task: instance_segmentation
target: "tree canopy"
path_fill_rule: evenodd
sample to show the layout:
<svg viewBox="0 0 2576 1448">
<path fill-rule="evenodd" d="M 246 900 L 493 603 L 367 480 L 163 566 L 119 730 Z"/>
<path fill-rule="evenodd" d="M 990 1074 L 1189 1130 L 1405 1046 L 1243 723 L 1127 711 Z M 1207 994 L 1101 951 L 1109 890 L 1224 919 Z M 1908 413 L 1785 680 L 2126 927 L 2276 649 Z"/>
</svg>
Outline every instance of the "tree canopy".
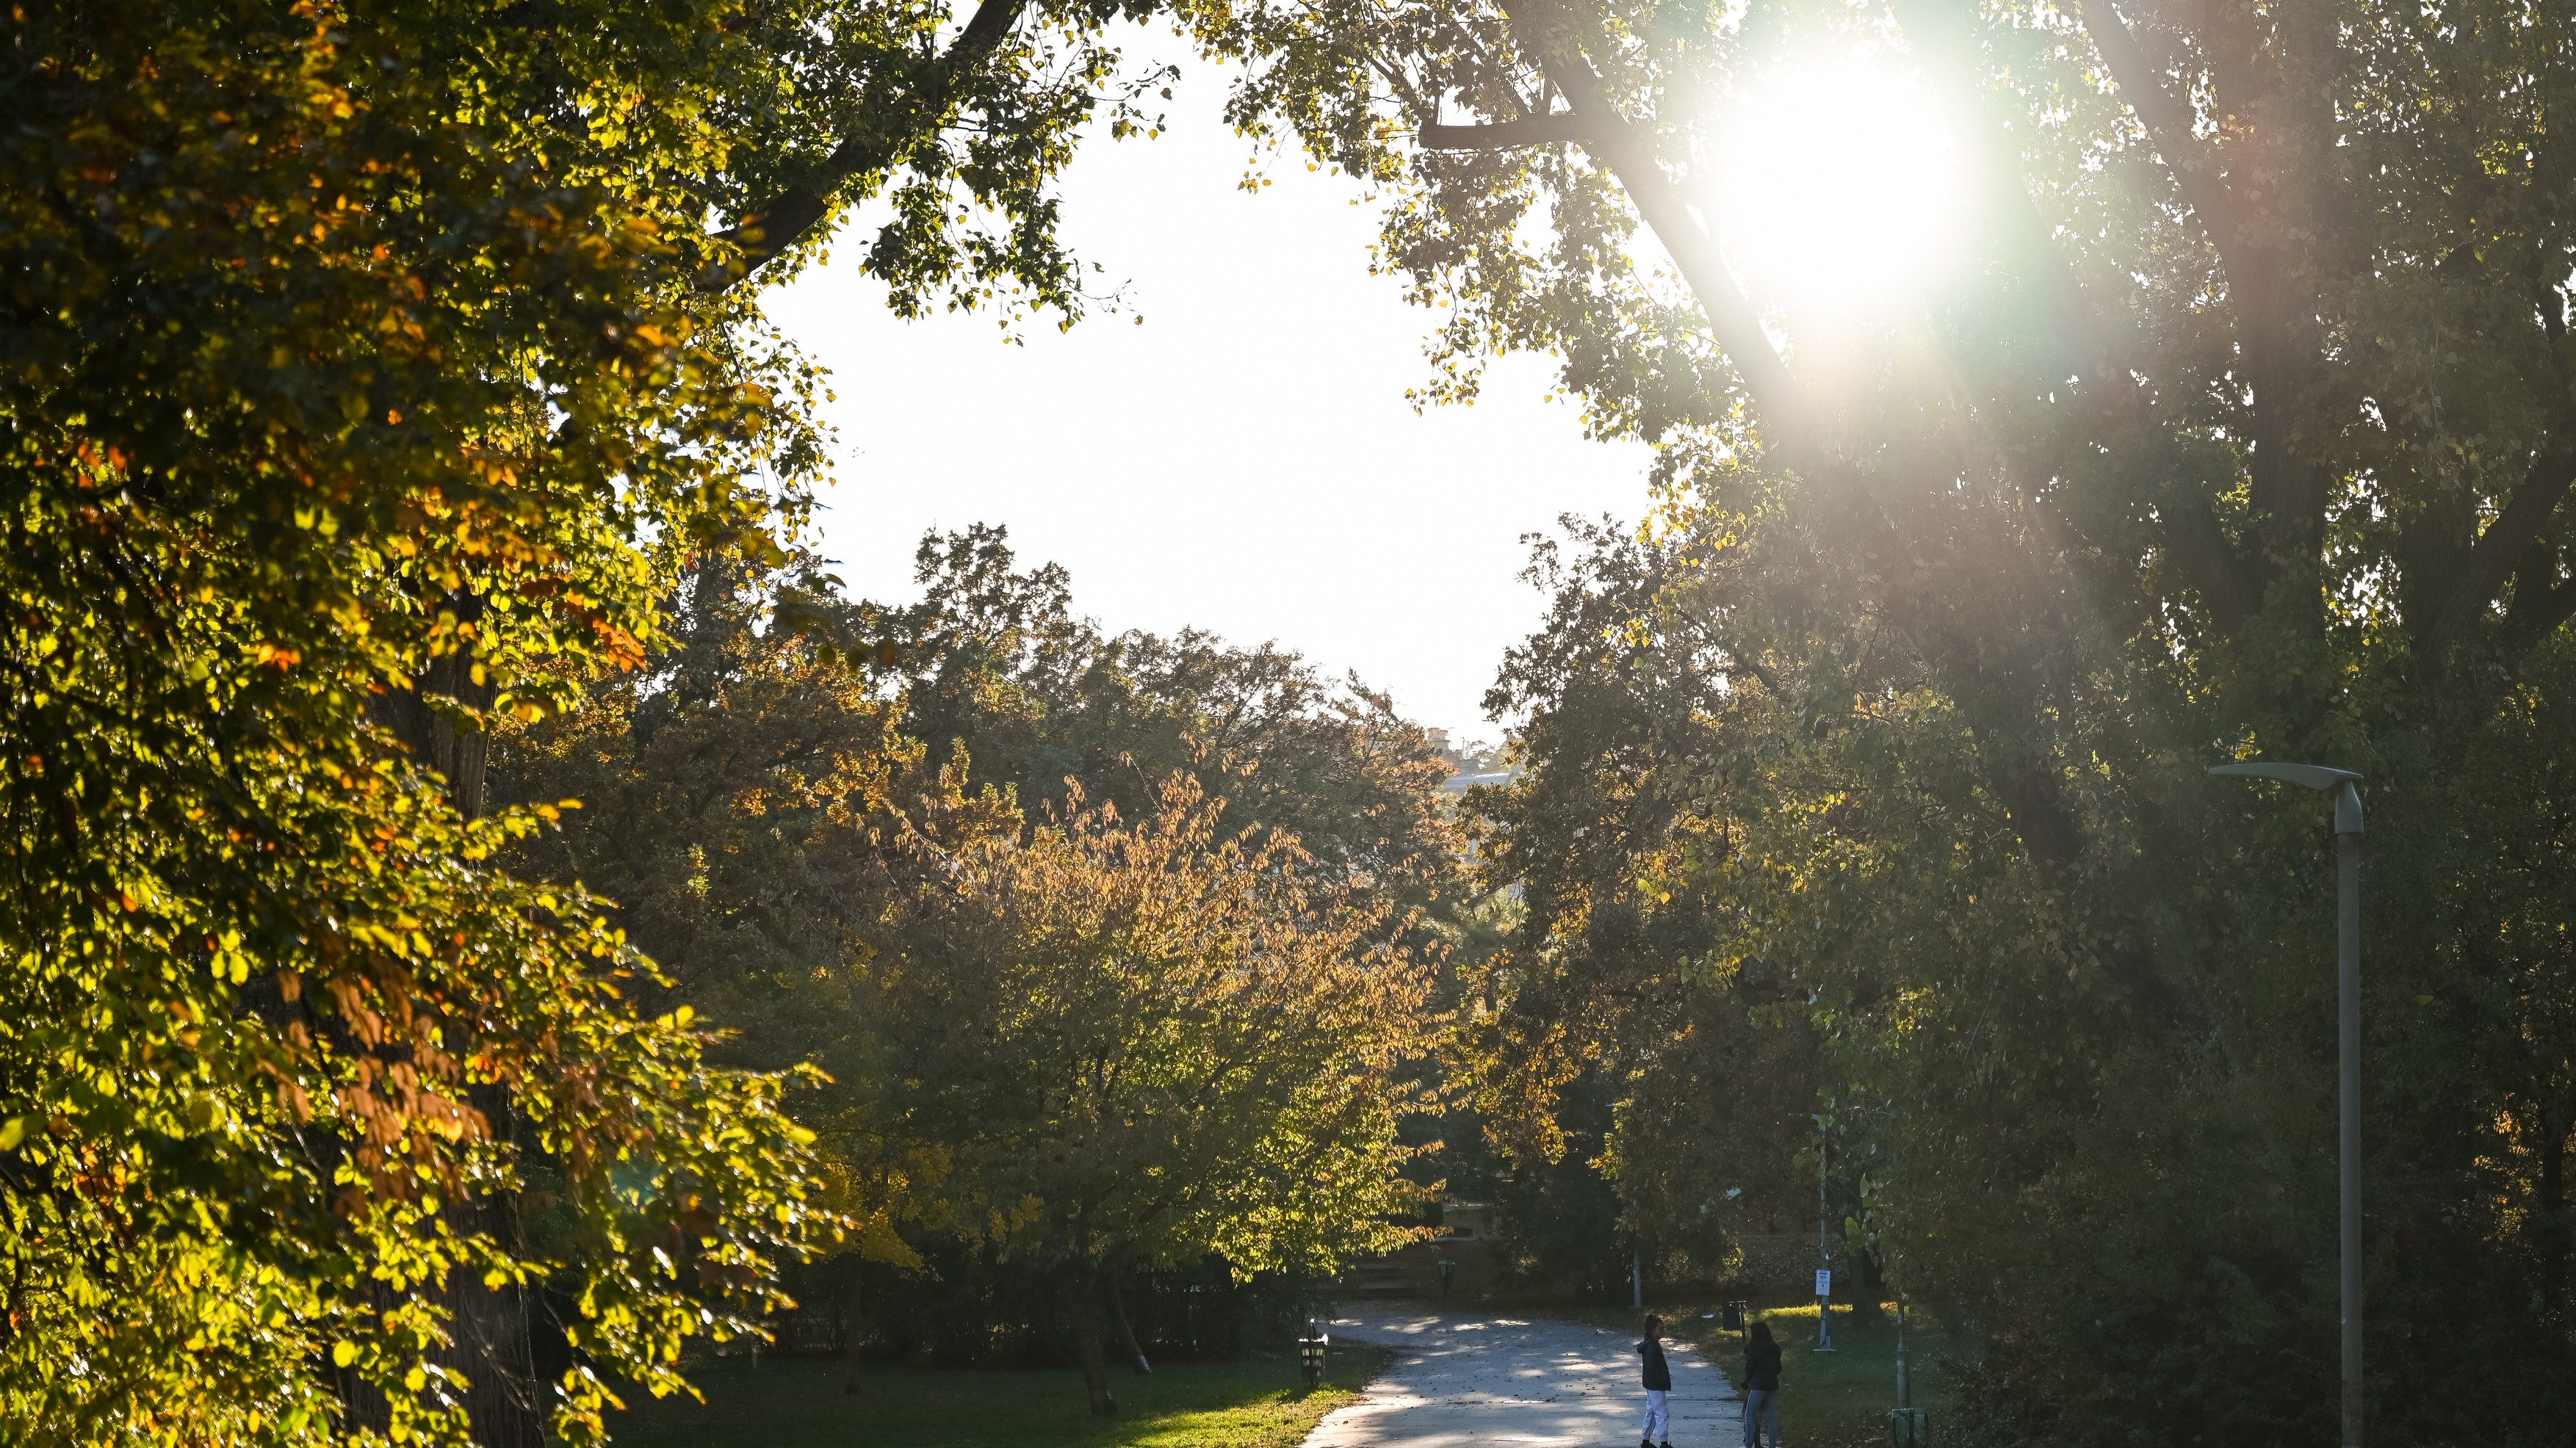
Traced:
<svg viewBox="0 0 2576 1448">
<path fill-rule="evenodd" d="M 655 972 L 588 894 L 513 877 L 496 858 L 555 821 L 554 800 L 485 807 L 489 728 L 573 705 L 587 670 L 635 666 L 662 638 L 660 606 L 682 560 L 715 551 L 770 558 L 822 473 L 808 367 L 759 323 L 740 278 L 814 255 L 826 214 L 855 195 L 891 192 L 903 205 L 870 260 L 908 302 L 1016 286 L 1042 303 L 1076 304 L 1045 190 L 1093 103 L 1101 7 L 1007 7 L 942 51 L 943 8 L 858 3 L 460 6 L 429 0 L 314 0 L 290 5 L 33 3 L 10 13 L 0 210 L 6 709 L 0 719 L 9 967 L 0 1017 L 0 1272 L 12 1284 L 0 1351 L 0 1422 L 15 1441 L 524 1441 L 594 1432 L 611 1377 L 670 1391 L 681 1337 L 740 1330 L 775 1296 L 775 1268 L 829 1236 L 809 1191 L 809 1134 L 781 1114 L 779 1077 L 714 1066 L 687 1014 L 637 1015 L 631 994 Z M 526 1319 L 542 1293 L 563 1331 L 540 1382 Z"/>
<path fill-rule="evenodd" d="M 598 677 L 587 708 L 507 733 L 496 772 L 510 796 L 589 803 L 513 856 L 525 873 L 580 880 L 623 903 L 619 917 L 670 974 L 675 1003 L 736 1027 L 719 1058 L 772 1070 L 815 1065 L 833 1081 L 806 1100 L 831 1204 L 861 1219 L 856 1252 L 915 1271 L 914 1291 L 972 1299 L 985 1276 L 1049 1293 L 1067 1312 L 1098 1410 L 1112 1408 L 1102 1351 L 1121 1276 L 1216 1261 L 1233 1276 L 1328 1274 L 1357 1254 L 1401 1240 L 1420 1186 L 1406 1175 L 1423 1142 L 1399 1129 L 1433 1104 L 1434 991 L 1466 891 L 1457 826 L 1438 791 L 1449 770 L 1430 735 L 1355 684 L 1337 688 L 1275 644 L 1240 650 L 1200 633 L 1107 635 L 1076 611 L 1064 569 L 1019 566 L 1002 530 L 980 527 L 923 540 L 911 605 L 854 600 L 810 562 L 769 572 L 710 556 L 687 578 L 669 646 L 636 671 Z"/>
<path fill-rule="evenodd" d="M 1551 352 L 1594 430 L 1658 445 L 1658 510 L 1542 563 L 1555 612 L 1506 666 L 1495 705 L 1527 714 L 1514 780 L 1479 796 L 1485 884 L 1521 886 L 1528 914 L 1467 982 L 1460 1065 L 1502 1150 L 1544 1161 L 1585 1115 L 1632 1232 L 1718 1253 L 1760 1194 L 1639 1144 L 1671 1134 L 1778 1161 L 1812 1111 L 1841 1135 L 1850 1232 L 1975 1328 L 1969 1434 L 1995 1443 L 2108 1443 L 2149 1422 L 2198 1438 L 2320 1443 L 2331 1428 L 2329 947 L 2319 818 L 2202 768 L 2249 756 L 2334 762 L 2369 775 L 2370 1285 L 2378 1431 L 2520 1443 L 2564 1438 L 2549 1388 L 2576 1375 L 2567 757 L 2576 471 L 2576 198 L 2567 139 L 2576 18 L 2528 4 L 1675 4 L 1614 0 L 945 5 L 308 0 L 291 6 L 37 3 L 12 10 L 0 194 L 5 876 L 0 1014 L 0 1423 L 34 1442 L 588 1437 L 614 1377 L 670 1391 L 683 1336 L 743 1330 L 845 1213 L 894 1254 L 902 1193 L 938 1185 L 946 1229 L 1062 1265 L 1211 1248 L 1255 1262 L 1330 1258 L 1393 1196 L 1402 1032 L 1323 1045 L 1369 1010 L 1419 1025 L 1421 949 L 1468 928 L 1431 738 L 1276 649 L 1100 632 L 987 531 L 927 544 L 918 607 L 848 601 L 789 556 L 822 462 L 811 369 L 760 322 L 749 285 L 811 260 L 850 201 L 891 201 L 864 260 L 906 312 L 997 297 L 1080 312 L 1050 190 L 1083 123 L 1143 127 L 1160 72 L 1121 75 L 1109 26 L 1159 17 L 1239 69 L 1232 113 L 1365 179 L 1386 208 L 1382 260 L 1439 312 L 1433 396 L 1468 398 L 1495 351 Z M 1832 330 L 1733 262 L 1722 104 L 1817 50 L 1874 56 L 1921 82 L 1957 143 L 1963 264 Z M 1213 1055 L 1142 1049 L 1293 964 L 1281 1050 L 1343 1094 L 1260 1073 L 1192 1180 L 1331 1140 L 1336 1188 L 1312 1219 L 1166 1231 L 1068 1152 L 1040 1191 L 993 1142 L 1021 1129 L 1144 1152 Z M 1023 1078 L 888 1074 L 944 1018 L 1024 1054 Z M 1043 1051 L 1064 1030 L 1142 1068 L 1135 1110 Z M 809 1129 L 784 1116 L 785 1067 L 816 1060 L 838 1077 Z M 526 1322 L 540 1297 L 562 1323 L 542 1392 Z"/>
<path fill-rule="evenodd" d="M 1400 1244 L 1414 1190 L 1400 1175 L 1399 1117 L 1426 1104 L 1404 1086 L 1404 1070 L 1423 1050 L 1429 973 L 1394 947 L 1384 904 L 1305 886 L 1294 840 L 1221 836 L 1222 806 L 1176 775 L 1155 809 L 1131 821 L 1081 801 L 1018 838 L 984 833 L 961 841 L 906 894 L 898 928 L 856 968 L 859 1015 L 894 1087 L 887 1096 L 905 1135 L 933 1144 L 948 1172 L 946 1208 L 956 1229 L 1064 1283 L 1095 1414 L 1114 1410 L 1103 1370 L 1102 1275 L 1130 1266 L 1188 1265 L 1214 1255 L 1239 1274 L 1286 1270 L 1331 1273 L 1359 1254 Z"/>
<path fill-rule="evenodd" d="M 1873 1236 L 1981 1332 L 1971 1431 L 2001 1441 L 2104 1442 L 2150 1419 L 2198 1436 L 2320 1442 L 2332 1429 L 2331 897 L 2320 815 L 2202 769 L 2239 756 L 2323 760 L 2370 775 L 2368 1123 L 2375 1431 L 2441 1436 L 2464 1427 L 2421 1417 L 2430 1385 L 2472 1371 L 2527 1384 L 2565 1375 L 2570 1359 L 2566 966 L 2553 944 L 2562 886 L 2528 873 L 2528 850 L 2562 848 L 2547 724 L 2568 614 L 2569 354 L 2568 21 L 2521 6 L 1687 6 L 1514 3 L 1240 8 L 1218 42 L 1254 65 L 1237 113 L 1290 131 L 1388 195 L 1384 254 L 1446 318 L 1435 347 L 1455 393 L 1494 350 L 1552 350 L 1599 430 L 1657 441 L 1665 502 L 1634 543 L 1602 536 L 1556 582 L 1559 612 L 1507 669 L 1496 703 L 1531 709 L 1521 782 L 1489 800 L 1499 868 L 1532 887 L 1531 924 L 1496 970 L 1492 1048 L 1544 1047 L 1559 1066 L 1496 1073 L 1514 1087 L 1616 1067 L 1627 1121 L 1667 1120 L 1757 1027 L 1817 1032 L 1813 1099 L 1906 1166 L 1867 1184 Z M 1726 101 L 1813 50 L 1876 56 L 1920 80 L 1959 139 L 1968 263 L 1837 332 L 1739 278 L 1717 161 Z M 2542 1442 L 2549 1410 L 2511 1391 L 2478 1405 L 2479 1437 Z M 1724 1129 L 1756 1141 L 1784 1104 L 1756 1097 Z M 1699 1206 L 1661 1182 L 1636 1184 L 1630 1212 Z M 2212 1383 L 2211 1361 L 2268 1365 Z M 1545 1141 L 1546 1091 L 1521 1101 Z"/>
</svg>

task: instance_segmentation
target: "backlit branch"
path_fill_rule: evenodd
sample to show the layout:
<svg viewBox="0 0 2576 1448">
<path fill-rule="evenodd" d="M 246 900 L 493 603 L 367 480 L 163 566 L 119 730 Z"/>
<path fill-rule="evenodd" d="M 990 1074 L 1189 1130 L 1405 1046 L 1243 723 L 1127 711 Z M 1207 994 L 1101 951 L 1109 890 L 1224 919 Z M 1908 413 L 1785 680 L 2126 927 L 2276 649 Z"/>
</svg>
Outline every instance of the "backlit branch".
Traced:
<svg viewBox="0 0 2576 1448">
<path fill-rule="evenodd" d="M 764 204 L 752 208 L 718 236 L 740 248 L 741 267 L 712 268 L 701 280 L 702 291 L 723 293 L 805 239 L 832 215 L 832 196 L 846 181 L 896 165 L 925 134 L 946 121 L 965 82 L 996 50 L 1024 11 L 1026 0 L 984 0 L 969 23 L 916 87 L 882 107 L 863 105 L 861 129 L 842 140 L 809 180 L 790 186 Z"/>
<path fill-rule="evenodd" d="M 1573 114 L 1559 114 L 1479 125 L 1451 125 L 1426 122 L 1420 129 L 1419 142 L 1427 150 L 1499 150 L 1530 146 L 1570 143 L 1595 144 L 1599 139 L 1599 129 Z"/>
<path fill-rule="evenodd" d="M 1565 125 L 1615 173 L 1641 217 L 1661 241 L 1699 302 L 1719 345 L 1770 423 L 1803 459 L 1822 464 L 1826 453 L 1816 445 L 1813 408 L 1766 335 L 1751 303 L 1739 289 L 1713 237 L 1703 228 L 1666 174 L 1649 138 L 1621 118 L 1588 60 L 1551 55 L 1538 55 L 1541 76 L 1572 103 L 1572 113 L 1542 118 Z M 1519 32 L 1537 35 L 1540 0 L 1510 0 L 1504 7 Z M 1457 129 L 1493 130 L 1536 121 Z"/>
<path fill-rule="evenodd" d="M 2274 556 L 2255 559 L 2258 570 L 2302 556 L 2312 560 L 2321 541 L 2327 481 L 2323 468 L 2297 455 L 2288 432 L 2291 406 L 2313 358 L 2302 355 L 2296 337 L 2303 304 L 2290 295 L 2286 259 L 2242 223 L 2236 193 L 2201 156 L 2188 108 L 2167 90 L 2156 68 L 2123 17 L 2105 0 L 2084 0 L 2081 17 L 2095 47 L 2217 254 L 2243 348 L 2241 376 L 2252 391 L 2250 482 L 2256 510 L 2276 526 Z"/>
<path fill-rule="evenodd" d="M 1965 680 L 1984 675 L 1975 647 L 1931 599 L 1917 559 L 1855 467 L 1833 450 L 1811 400 L 1773 346 L 1750 300 L 1738 287 L 1713 235 L 1703 226 L 1661 164 L 1650 137 L 1620 116 L 1599 76 L 1585 57 L 1532 44 L 1545 80 L 1572 103 L 1573 112 L 1563 120 L 1587 132 L 1581 142 L 1615 174 L 1641 218 L 1661 242 L 1700 305 L 1714 336 L 1786 456 L 1852 514 L 1864 558 L 1895 594 L 1918 651 L 1936 666 Z M 2056 779 L 2043 759 L 1996 757 L 1989 781 L 2033 857 L 2061 864 L 2081 852 L 2081 839 Z M 1524 37 L 1545 36 L 1543 0 L 1504 0 L 1507 14 Z M 1983 743 L 2008 748 L 2002 734 L 1979 730 Z"/>
<path fill-rule="evenodd" d="M 2544 449 L 2527 476 L 2493 522 L 2475 541 L 2460 573 L 2422 637 L 2422 646 L 2430 657 L 2443 653 L 2493 600 L 2502 584 L 2576 484 L 2576 446 L 2563 436 Z"/>
<path fill-rule="evenodd" d="M 1999 159 L 2009 151 L 2007 127 L 1989 113 L 1990 147 L 1968 148 L 1971 157 L 1993 157 L 1977 168 L 1978 205 L 2010 238 L 2010 252 L 2024 261 L 2050 300 L 2046 313 L 2062 344 L 2078 356 L 2090 391 L 2113 424 L 2140 439 L 2159 436 L 2148 393 L 2133 382 L 2133 360 L 2146 350 L 2126 313 L 2098 307 L 2086 296 L 2018 177 Z M 2185 480 L 2158 507 L 2165 546 L 2191 577 L 2220 633 L 2233 635 L 2260 607 L 2262 589 L 2239 549 L 2220 526 L 2206 496 Z M 1897 9 L 1911 49 L 1939 74 L 1966 108 L 1989 112 L 1996 102 L 1976 75 L 1978 49 L 1970 13 L 1940 0 L 1898 0 Z M 2161 106 L 2163 124 L 2189 124 L 2158 88 L 2148 103 Z"/>
<path fill-rule="evenodd" d="M 2155 67 L 2123 17 L 2104 0 L 2085 0 L 2081 10 L 2082 23 L 2120 92 L 2163 159 L 2186 203 L 2201 219 L 2224 266 L 2232 272 L 2245 262 L 2246 239 L 2235 231 L 2226 183 L 2193 162 L 2193 124 L 2189 109 L 2167 91 Z"/>
</svg>

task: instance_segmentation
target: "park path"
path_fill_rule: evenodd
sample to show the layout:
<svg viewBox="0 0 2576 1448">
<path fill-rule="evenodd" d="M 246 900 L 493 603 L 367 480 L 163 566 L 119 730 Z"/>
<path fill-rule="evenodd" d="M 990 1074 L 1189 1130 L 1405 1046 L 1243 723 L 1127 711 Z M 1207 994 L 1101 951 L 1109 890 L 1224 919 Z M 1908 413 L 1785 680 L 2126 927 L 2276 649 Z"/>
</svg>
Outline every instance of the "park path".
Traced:
<svg viewBox="0 0 2576 1448">
<path fill-rule="evenodd" d="M 1518 1314 L 1466 1312 L 1417 1303 L 1347 1304 L 1329 1329 L 1337 1336 L 1394 1346 L 1405 1354 L 1355 1402 L 1329 1414 L 1306 1439 L 1305 1448 L 1621 1448 L 1638 1443 L 1644 1403 L 1634 1334 Z M 1741 1434 L 1740 1404 L 1724 1373 L 1698 1353 L 1667 1339 L 1667 1352 L 1675 1386 L 1669 1400 L 1674 1448 L 1736 1448 Z"/>
</svg>

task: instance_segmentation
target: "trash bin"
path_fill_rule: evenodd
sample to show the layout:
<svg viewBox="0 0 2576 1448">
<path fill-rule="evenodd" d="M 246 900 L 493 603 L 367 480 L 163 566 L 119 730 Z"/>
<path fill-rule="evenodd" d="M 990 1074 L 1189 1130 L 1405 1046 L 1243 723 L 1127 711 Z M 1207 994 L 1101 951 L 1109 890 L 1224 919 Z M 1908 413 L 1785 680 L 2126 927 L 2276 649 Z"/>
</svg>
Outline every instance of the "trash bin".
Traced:
<svg viewBox="0 0 2576 1448">
<path fill-rule="evenodd" d="M 1889 1420 L 1893 1448 L 1928 1448 L 1928 1423 L 1925 1410 L 1918 1408 L 1897 1408 L 1890 1411 Z"/>
<path fill-rule="evenodd" d="M 1456 1275 L 1457 1263 L 1453 1260 L 1444 1258 L 1438 1260 L 1436 1265 L 1438 1285 L 1441 1296 L 1446 1297 L 1450 1293 Z"/>
<path fill-rule="evenodd" d="M 1317 1330 L 1313 1335 L 1299 1339 L 1302 1372 L 1305 1384 L 1311 1390 L 1320 1387 L 1323 1381 L 1329 1335 Z"/>
<path fill-rule="evenodd" d="M 1721 1325 L 1724 1330 L 1740 1332 L 1746 1330 L 1747 1304 L 1740 1300 L 1730 1300 L 1722 1304 L 1721 1313 Z"/>
</svg>

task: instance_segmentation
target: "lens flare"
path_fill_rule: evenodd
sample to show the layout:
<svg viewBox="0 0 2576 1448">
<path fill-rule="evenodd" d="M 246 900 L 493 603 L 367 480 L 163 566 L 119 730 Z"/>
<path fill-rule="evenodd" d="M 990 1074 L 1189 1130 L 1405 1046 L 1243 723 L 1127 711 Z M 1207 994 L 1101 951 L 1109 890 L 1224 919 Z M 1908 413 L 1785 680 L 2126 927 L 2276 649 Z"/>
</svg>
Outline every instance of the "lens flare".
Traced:
<svg viewBox="0 0 2576 1448">
<path fill-rule="evenodd" d="M 1961 172 L 1954 135 L 1940 107 L 1912 75 L 1881 58 L 1849 55 L 1790 62 L 1756 78 L 1721 114 L 1714 192 L 1707 196 L 1725 252 L 1759 302 L 1778 309 L 1790 324 L 1862 325 L 1886 317 L 1928 286 L 1956 256 Z"/>
</svg>

